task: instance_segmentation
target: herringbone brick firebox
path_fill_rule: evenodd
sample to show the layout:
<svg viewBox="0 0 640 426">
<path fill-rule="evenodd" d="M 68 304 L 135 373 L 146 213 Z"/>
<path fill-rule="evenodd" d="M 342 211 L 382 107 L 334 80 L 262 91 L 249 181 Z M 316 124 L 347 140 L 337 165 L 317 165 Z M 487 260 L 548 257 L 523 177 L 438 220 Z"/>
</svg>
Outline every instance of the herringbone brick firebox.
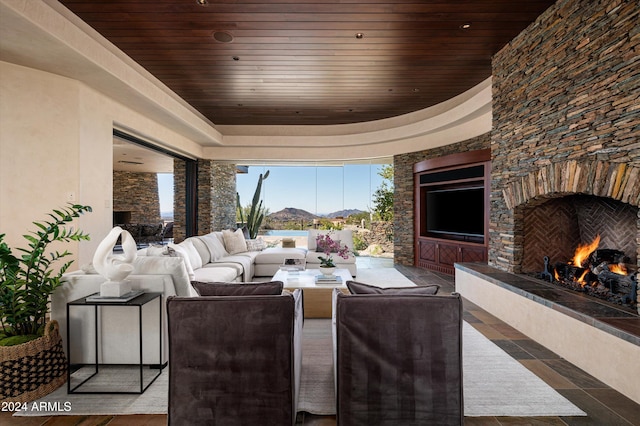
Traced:
<svg viewBox="0 0 640 426">
<path fill-rule="evenodd" d="M 556 262 L 566 262 L 572 259 L 578 245 L 588 243 L 600 237 L 600 248 L 613 249 L 624 252 L 629 258 L 629 263 L 633 265 L 637 264 L 636 246 L 637 214 L 638 209 L 625 203 L 608 198 L 585 195 L 573 195 L 554 199 L 541 204 L 531 203 L 523 210 L 524 234 L 524 247 L 522 268 L 524 273 L 541 273 L 544 269 L 544 256 L 548 257 L 552 265 Z"/>
</svg>

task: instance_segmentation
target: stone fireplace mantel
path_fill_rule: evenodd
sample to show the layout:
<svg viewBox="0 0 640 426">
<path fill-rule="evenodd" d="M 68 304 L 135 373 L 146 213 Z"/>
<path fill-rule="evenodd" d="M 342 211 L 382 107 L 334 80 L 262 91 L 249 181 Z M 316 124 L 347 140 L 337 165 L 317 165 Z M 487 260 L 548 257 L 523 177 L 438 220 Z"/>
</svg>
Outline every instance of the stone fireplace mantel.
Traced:
<svg viewBox="0 0 640 426">
<path fill-rule="evenodd" d="M 610 198 L 624 202 L 634 206 L 640 206 L 640 168 L 626 163 L 615 163 L 600 161 L 582 161 L 572 160 L 553 163 L 527 173 L 518 179 L 507 184 L 503 191 L 504 200 L 508 209 L 512 209 L 536 199 L 542 199 L 564 194 L 587 194 Z"/>
</svg>

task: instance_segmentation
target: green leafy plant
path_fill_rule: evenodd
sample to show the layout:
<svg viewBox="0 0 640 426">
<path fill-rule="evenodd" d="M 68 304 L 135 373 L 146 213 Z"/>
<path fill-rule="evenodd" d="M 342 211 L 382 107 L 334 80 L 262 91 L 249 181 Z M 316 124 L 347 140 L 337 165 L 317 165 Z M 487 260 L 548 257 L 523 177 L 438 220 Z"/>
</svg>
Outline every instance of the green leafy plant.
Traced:
<svg viewBox="0 0 640 426">
<path fill-rule="evenodd" d="M 48 214 L 52 219 L 33 223 L 38 229 L 22 236 L 27 240 L 28 248 L 17 248 L 16 256 L 4 240 L 5 234 L 0 234 L 0 325 L 5 338 L 0 341 L 0 345 L 7 346 L 18 344 L 40 337 L 43 333 L 46 318 L 49 308 L 49 299 L 54 290 L 61 285 L 61 277 L 73 262 L 72 260 L 64 262 L 56 271 L 54 263 L 72 254 L 66 250 L 62 252 L 56 251 L 46 253 L 48 245 L 53 242 L 63 242 L 89 240 L 89 236 L 81 231 L 63 226 L 83 214 L 92 210 L 90 206 L 70 204 L 66 207 Z"/>
<path fill-rule="evenodd" d="M 373 211 L 377 220 L 386 221 L 393 221 L 394 199 L 393 181 L 394 175 L 394 170 L 393 165 L 384 165 L 378 173 L 383 179 L 383 180 L 380 186 L 374 193 L 374 204 Z"/>
<path fill-rule="evenodd" d="M 260 197 L 262 182 L 267 179 L 269 175 L 269 171 L 267 170 L 264 175 L 260 174 L 249 211 L 245 221 L 243 210 L 240 200 L 240 195 L 236 193 L 237 208 L 240 221 L 247 228 L 251 239 L 255 239 L 257 236 L 261 225 L 266 213 L 266 208 L 262 206 L 263 202 Z"/>
<path fill-rule="evenodd" d="M 365 250 L 368 246 L 367 242 L 364 239 L 360 234 L 356 232 L 356 233 L 353 234 L 354 248 L 356 250 Z"/>
</svg>

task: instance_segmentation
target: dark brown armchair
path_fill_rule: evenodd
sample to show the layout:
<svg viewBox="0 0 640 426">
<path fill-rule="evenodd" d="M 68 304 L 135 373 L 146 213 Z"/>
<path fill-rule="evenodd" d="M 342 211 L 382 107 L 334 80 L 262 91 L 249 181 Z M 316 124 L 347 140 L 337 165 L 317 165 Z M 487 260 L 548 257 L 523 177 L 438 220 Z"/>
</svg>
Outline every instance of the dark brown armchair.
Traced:
<svg viewBox="0 0 640 426">
<path fill-rule="evenodd" d="M 275 291 L 264 293 L 258 284 L 225 284 L 193 283 L 202 297 L 172 297 L 167 300 L 167 309 L 169 333 L 169 398 L 168 423 L 174 425 L 269 425 L 280 426 L 295 423 L 300 379 L 302 323 L 303 319 L 301 290 L 282 294 L 282 283 L 276 283 Z"/>
<path fill-rule="evenodd" d="M 462 303 L 459 295 L 420 295 L 418 287 L 407 289 L 408 295 L 395 289 L 377 294 L 344 294 L 339 291 L 334 291 L 334 350 L 335 354 L 337 415 L 338 425 L 358 426 L 391 425 L 463 425 L 462 348 Z"/>
</svg>

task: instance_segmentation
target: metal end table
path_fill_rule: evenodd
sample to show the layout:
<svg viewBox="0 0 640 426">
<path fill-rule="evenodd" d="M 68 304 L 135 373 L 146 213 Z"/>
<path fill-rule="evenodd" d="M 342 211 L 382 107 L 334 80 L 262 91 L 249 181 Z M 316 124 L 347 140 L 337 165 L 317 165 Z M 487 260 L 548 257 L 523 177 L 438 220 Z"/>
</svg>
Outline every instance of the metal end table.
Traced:
<svg viewBox="0 0 640 426">
<path fill-rule="evenodd" d="M 68 393 L 91 394 L 103 393 L 108 394 L 141 394 L 159 377 L 163 370 L 162 357 L 162 293 L 154 292 L 144 293 L 128 301 L 123 302 L 117 301 L 87 301 L 88 296 L 67 303 L 66 311 L 68 320 L 70 317 L 70 309 L 80 307 L 93 307 L 94 321 L 95 345 L 95 364 L 76 364 L 81 367 L 92 365 L 94 366 L 94 372 L 85 378 L 78 384 L 72 387 L 71 380 L 72 373 L 71 372 L 72 363 L 71 356 L 71 334 L 70 325 L 71 321 L 67 320 L 67 354 L 68 360 L 67 379 Z M 78 389 L 98 376 L 101 367 L 107 364 L 100 364 L 98 359 L 99 349 L 98 317 L 99 310 L 106 307 L 111 308 L 119 308 L 138 309 L 139 353 L 139 365 L 132 365 L 139 368 L 139 390 L 107 391 L 102 391 L 98 389 L 88 390 Z M 159 347 L 157 371 L 145 385 L 144 380 L 143 347 L 143 322 L 142 320 L 143 306 L 157 299 L 159 306 L 159 321 L 158 325 L 159 339 Z M 130 364 L 122 367 L 132 367 Z"/>
</svg>

